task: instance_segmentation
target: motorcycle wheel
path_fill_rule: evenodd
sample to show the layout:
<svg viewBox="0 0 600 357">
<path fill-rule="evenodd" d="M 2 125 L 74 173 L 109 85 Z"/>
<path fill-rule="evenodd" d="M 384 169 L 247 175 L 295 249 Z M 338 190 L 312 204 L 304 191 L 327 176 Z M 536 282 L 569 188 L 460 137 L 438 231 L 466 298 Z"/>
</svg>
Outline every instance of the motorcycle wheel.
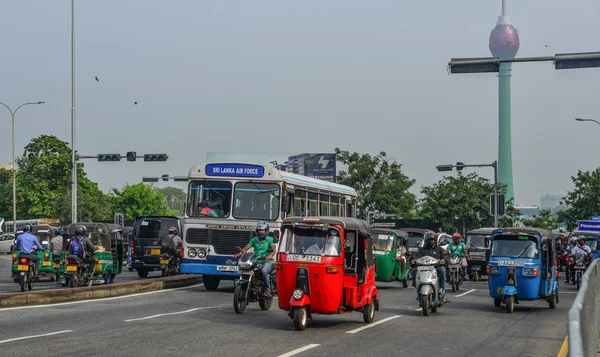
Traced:
<svg viewBox="0 0 600 357">
<path fill-rule="evenodd" d="M 75 276 L 76 275 L 72 275 L 70 279 L 69 280 L 69 287 L 73 288 L 76 286 L 75 279 L 76 281 Z"/>
<path fill-rule="evenodd" d="M 246 292 L 242 285 L 236 285 L 234 292 L 233 299 L 233 301 L 234 309 L 237 314 L 241 314 L 244 312 L 248 302 L 246 298 Z"/>
<path fill-rule="evenodd" d="M 451 280 L 452 292 L 456 292 L 457 290 L 457 285 L 458 285 L 454 278 L 452 276 Z"/>
<path fill-rule="evenodd" d="M 294 328 L 299 331 L 304 331 L 307 325 L 307 308 L 303 306 L 304 307 L 295 307 L 293 313 Z"/>
<path fill-rule="evenodd" d="M 261 310 L 265 311 L 269 310 L 272 304 L 273 298 L 271 297 L 267 298 L 261 298 L 259 301 L 259 305 L 261 309 Z"/>
<path fill-rule="evenodd" d="M 161 269 L 161 275 L 162 277 L 166 277 L 167 275 L 167 269 Z"/>
<path fill-rule="evenodd" d="M 32 279 L 29 279 L 27 282 L 27 286 L 28 290 L 32 290 Z"/>
<path fill-rule="evenodd" d="M 370 304 L 366 305 L 363 309 L 363 319 L 365 323 L 369 324 L 373 322 L 374 321 L 375 313 L 375 307 L 374 302 L 373 300 Z"/>
<path fill-rule="evenodd" d="M 25 278 L 22 276 L 21 276 L 19 281 L 21 292 L 24 292 L 25 290 Z"/>
<path fill-rule="evenodd" d="M 474 282 L 478 282 L 480 277 L 479 276 L 479 272 L 475 271 L 473 274 L 473 278 Z"/>
<path fill-rule="evenodd" d="M 514 296 L 509 296 L 506 300 L 506 309 L 507 313 L 512 313 L 514 310 Z"/>
<path fill-rule="evenodd" d="M 424 295 L 426 296 L 421 295 L 422 305 L 422 312 L 424 316 L 429 316 L 430 314 L 430 308 L 429 295 Z"/>
<path fill-rule="evenodd" d="M 403 288 L 408 288 L 408 279 L 404 279 L 403 278 L 402 283 Z"/>
</svg>

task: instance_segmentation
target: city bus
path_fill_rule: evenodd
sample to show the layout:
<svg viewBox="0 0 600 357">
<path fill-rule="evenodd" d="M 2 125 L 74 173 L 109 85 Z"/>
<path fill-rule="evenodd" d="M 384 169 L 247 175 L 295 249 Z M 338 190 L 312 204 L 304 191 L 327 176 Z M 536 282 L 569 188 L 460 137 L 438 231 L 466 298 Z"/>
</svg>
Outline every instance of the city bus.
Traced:
<svg viewBox="0 0 600 357">
<path fill-rule="evenodd" d="M 206 163 L 192 166 L 188 175 L 188 188 L 185 217 L 183 221 L 183 257 L 180 270 L 184 274 L 202 274 L 204 285 L 207 290 L 216 290 L 221 280 L 233 280 L 240 276 L 233 256 L 255 236 L 256 222 L 265 221 L 270 225 L 271 236 L 278 239 L 282 222 L 286 217 L 320 216 L 356 217 L 357 191 L 351 187 L 278 170 L 274 167 L 251 164 L 231 163 Z"/>
<path fill-rule="evenodd" d="M 17 220 L 16 223 L 17 231 L 21 231 L 26 224 L 33 226 L 47 226 L 60 227 L 60 220 L 52 218 L 36 218 L 38 219 L 21 220 Z M 13 233 L 13 220 L 6 220 L 4 224 L 5 227 L 4 230 L 5 233 Z"/>
</svg>

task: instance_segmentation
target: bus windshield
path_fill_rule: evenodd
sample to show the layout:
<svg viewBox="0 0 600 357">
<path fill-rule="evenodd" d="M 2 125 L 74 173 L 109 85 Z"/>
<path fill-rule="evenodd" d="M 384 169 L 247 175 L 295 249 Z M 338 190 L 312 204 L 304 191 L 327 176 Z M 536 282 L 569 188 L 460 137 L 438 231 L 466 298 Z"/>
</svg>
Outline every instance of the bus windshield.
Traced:
<svg viewBox="0 0 600 357">
<path fill-rule="evenodd" d="M 340 234 L 338 230 L 330 227 L 304 227 L 294 227 L 293 230 L 288 228 L 284 232 L 283 241 L 287 242 L 285 248 L 285 252 L 282 246 L 281 251 L 290 254 L 315 255 L 334 256 L 340 256 L 341 248 Z"/>
<path fill-rule="evenodd" d="M 230 212 L 232 188 L 232 183 L 227 181 L 205 180 L 195 180 L 190 182 L 188 195 L 187 214 L 190 217 L 211 217 L 215 218 L 220 217 L 228 217 Z"/>
<path fill-rule="evenodd" d="M 276 220 L 279 215 L 280 187 L 278 184 L 270 183 L 240 182 L 235 185 L 234 204 L 233 214 L 234 218 L 241 219 L 272 220 Z"/>
<path fill-rule="evenodd" d="M 374 240 L 373 248 L 374 250 L 385 251 L 393 251 L 393 247 L 394 243 L 393 236 L 382 234 L 375 233 L 373 236 L 373 242 Z"/>
<path fill-rule="evenodd" d="M 525 258 L 534 259 L 539 257 L 539 251 L 537 247 L 537 238 L 533 236 L 523 235 L 495 235 L 492 247 L 491 256 L 518 258 Z"/>
</svg>

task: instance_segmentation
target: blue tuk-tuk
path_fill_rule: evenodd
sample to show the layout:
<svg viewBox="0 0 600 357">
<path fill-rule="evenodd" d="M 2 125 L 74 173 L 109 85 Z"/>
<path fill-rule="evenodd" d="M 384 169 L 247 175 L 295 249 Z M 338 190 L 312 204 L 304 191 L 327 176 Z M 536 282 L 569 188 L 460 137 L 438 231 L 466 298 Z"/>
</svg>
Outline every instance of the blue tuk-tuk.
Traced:
<svg viewBox="0 0 600 357">
<path fill-rule="evenodd" d="M 513 313 L 514 305 L 522 301 L 547 300 L 550 308 L 554 309 L 559 301 L 558 294 L 558 283 L 555 246 L 553 233 L 549 230 L 534 228 L 501 228 L 493 231 L 491 236 L 492 246 L 488 264 L 489 274 L 488 286 L 490 295 L 493 299 L 496 307 L 500 307 L 503 302 L 508 313 Z"/>
<path fill-rule="evenodd" d="M 596 231 L 586 231 L 578 230 L 573 232 L 572 236 L 577 237 L 583 234 L 586 238 L 585 244 L 591 248 L 593 254 L 596 259 L 600 258 L 600 232 Z"/>
</svg>

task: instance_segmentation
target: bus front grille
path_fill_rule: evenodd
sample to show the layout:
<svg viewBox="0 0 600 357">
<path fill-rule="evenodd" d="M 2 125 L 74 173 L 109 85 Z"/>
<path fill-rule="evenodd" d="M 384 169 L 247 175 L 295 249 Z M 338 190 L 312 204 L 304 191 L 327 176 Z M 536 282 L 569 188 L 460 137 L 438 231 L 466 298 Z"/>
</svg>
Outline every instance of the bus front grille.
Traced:
<svg viewBox="0 0 600 357">
<path fill-rule="evenodd" d="M 186 231 L 186 242 L 190 244 L 209 244 L 213 246 L 216 254 L 223 255 L 232 255 L 238 252 L 237 247 L 243 248 L 254 237 L 254 231 L 203 229 L 195 228 L 191 228 Z"/>
</svg>

